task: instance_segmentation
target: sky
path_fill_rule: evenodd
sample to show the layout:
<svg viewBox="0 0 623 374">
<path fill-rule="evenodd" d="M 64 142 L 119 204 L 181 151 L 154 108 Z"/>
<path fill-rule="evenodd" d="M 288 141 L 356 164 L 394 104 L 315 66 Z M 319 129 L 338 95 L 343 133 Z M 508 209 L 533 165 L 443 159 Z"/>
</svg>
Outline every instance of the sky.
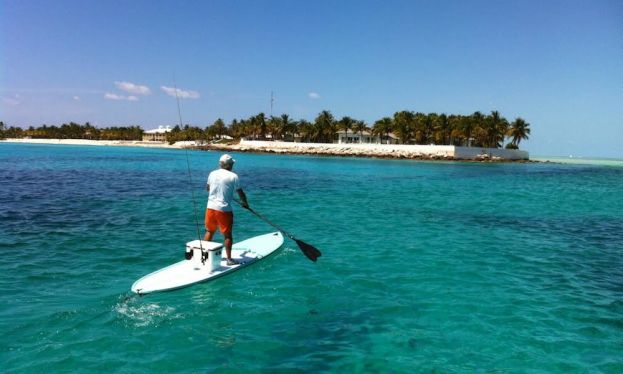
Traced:
<svg viewBox="0 0 623 374">
<path fill-rule="evenodd" d="M 183 123 L 206 127 L 220 117 L 227 122 L 264 112 L 271 115 L 271 91 L 273 96 L 272 114 L 312 121 L 321 110 L 330 110 L 337 119 L 347 115 L 369 123 L 402 110 L 468 115 L 476 111 L 488 113 L 495 109 L 510 121 L 520 116 L 530 124 L 531 136 L 519 146 L 534 155 L 548 156 L 623 157 L 623 0 L 434 1 L 303 0 L 273 1 L 208 0 L 196 1 L 66 1 L 0 0 L 0 120 L 10 126 L 58 125 L 69 122 L 90 123 L 100 127 L 138 125 L 146 129 L 179 123 L 175 94 L 178 89 Z"/>
</svg>

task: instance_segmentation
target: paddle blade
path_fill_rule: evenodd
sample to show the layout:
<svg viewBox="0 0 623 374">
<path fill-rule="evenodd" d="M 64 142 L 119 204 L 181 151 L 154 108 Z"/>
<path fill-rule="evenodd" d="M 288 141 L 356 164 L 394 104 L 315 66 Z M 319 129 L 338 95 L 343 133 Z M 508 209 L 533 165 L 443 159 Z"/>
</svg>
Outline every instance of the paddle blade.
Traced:
<svg viewBox="0 0 623 374">
<path fill-rule="evenodd" d="M 322 255 L 320 251 L 316 248 L 313 246 L 298 239 L 294 239 L 297 244 L 306 257 L 310 259 L 311 261 L 316 262 L 318 257 Z"/>
</svg>

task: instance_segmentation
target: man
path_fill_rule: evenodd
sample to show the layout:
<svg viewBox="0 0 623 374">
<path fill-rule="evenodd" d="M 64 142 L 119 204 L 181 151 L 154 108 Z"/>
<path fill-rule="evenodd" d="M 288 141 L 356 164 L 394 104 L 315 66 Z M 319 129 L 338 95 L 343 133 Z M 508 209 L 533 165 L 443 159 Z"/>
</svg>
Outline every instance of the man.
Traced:
<svg viewBox="0 0 623 374">
<path fill-rule="evenodd" d="M 233 219 L 232 202 L 235 190 L 240 198 L 241 204 L 245 209 L 249 207 L 246 196 L 240 185 L 238 176 L 231 171 L 235 161 L 230 155 L 225 154 L 220 157 L 219 163 L 220 168 L 211 172 L 208 177 L 206 189 L 209 193 L 207 208 L 205 216 L 205 226 L 207 231 L 204 239 L 210 241 L 212 238 L 217 228 L 219 228 L 224 237 L 224 245 L 226 250 L 227 264 L 229 267 L 238 263 L 231 256 L 231 251 L 233 239 L 232 231 L 233 229 Z"/>
</svg>

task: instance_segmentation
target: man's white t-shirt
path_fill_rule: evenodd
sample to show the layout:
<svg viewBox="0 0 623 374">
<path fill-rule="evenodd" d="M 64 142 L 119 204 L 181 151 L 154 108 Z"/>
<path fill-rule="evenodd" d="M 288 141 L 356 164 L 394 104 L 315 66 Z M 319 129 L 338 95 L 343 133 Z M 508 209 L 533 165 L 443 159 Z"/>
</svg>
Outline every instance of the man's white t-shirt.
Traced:
<svg viewBox="0 0 623 374">
<path fill-rule="evenodd" d="M 240 189 L 240 185 L 238 175 L 228 170 L 220 168 L 222 169 L 215 170 L 210 173 L 208 177 L 207 183 L 210 187 L 207 208 L 210 209 L 228 212 L 233 210 L 231 204 L 234 194 L 234 192 Z"/>
</svg>

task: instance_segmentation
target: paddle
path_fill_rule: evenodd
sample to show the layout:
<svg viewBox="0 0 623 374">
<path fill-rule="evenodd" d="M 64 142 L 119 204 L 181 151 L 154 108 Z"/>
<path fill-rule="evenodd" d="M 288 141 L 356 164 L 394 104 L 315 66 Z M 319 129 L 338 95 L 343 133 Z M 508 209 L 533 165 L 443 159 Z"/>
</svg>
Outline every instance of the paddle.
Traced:
<svg viewBox="0 0 623 374">
<path fill-rule="evenodd" d="M 262 220 L 275 228 L 282 233 L 287 237 L 296 242 L 299 247 L 305 256 L 312 261 L 316 262 L 318 257 L 322 255 L 318 249 L 311 245 L 296 238 L 292 235 L 281 228 L 260 214 L 249 207 L 244 207 L 239 201 L 235 200 L 239 205 L 248 210 Z"/>
</svg>

